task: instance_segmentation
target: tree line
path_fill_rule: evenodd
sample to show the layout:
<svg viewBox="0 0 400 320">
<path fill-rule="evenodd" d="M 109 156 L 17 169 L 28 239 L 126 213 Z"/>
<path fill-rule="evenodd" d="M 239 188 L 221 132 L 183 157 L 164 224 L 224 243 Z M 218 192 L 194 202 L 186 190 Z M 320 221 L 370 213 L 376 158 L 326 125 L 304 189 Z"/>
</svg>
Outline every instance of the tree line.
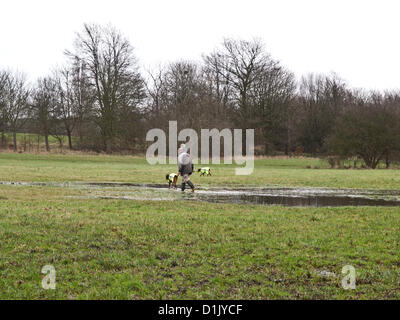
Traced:
<svg viewBox="0 0 400 320">
<path fill-rule="evenodd" d="M 136 153 L 146 149 L 145 133 L 152 128 L 168 129 L 168 120 L 177 120 L 179 129 L 191 128 L 199 131 L 203 128 L 255 128 L 256 154 L 298 154 L 323 155 L 332 157 L 362 159 L 368 167 L 375 168 L 381 160 L 385 160 L 388 168 L 391 160 L 398 160 L 400 147 L 400 91 L 377 92 L 351 88 L 336 74 L 311 74 L 304 76 L 298 81 L 292 72 L 268 54 L 261 41 L 225 39 L 220 46 L 197 62 L 181 60 L 148 72 L 142 72 L 132 46 L 120 31 L 111 26 L 85 24 L 82 31 L 77 35 L 72 49 L 65 51 L 66 62 L 64 66 L 53 71 L 50 76 L 41 78 L 29 85 L 24 74 L 6 70 L 0 71 L 0 121 L 1 143 L 5 147 L 5 133 L 12 133 L 14 151 L 17 151 L 17 132 L 37 133 L 45 138 L 46 149 L 50 152 L 49 135 L 62 142 L 66 136 L 69 149 Z"/>
</svg>

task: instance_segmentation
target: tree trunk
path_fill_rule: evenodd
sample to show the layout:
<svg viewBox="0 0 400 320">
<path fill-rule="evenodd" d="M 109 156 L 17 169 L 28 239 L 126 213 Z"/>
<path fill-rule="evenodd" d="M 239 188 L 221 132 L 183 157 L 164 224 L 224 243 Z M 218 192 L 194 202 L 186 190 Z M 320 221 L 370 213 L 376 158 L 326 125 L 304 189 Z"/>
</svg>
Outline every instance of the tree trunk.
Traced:
<svg viewBox="0 0 400 320">
<path fill-rule="evenodd" d="M 79 125 L 79 148 L 82 148 L 83 144 L 83 142 L 84 136 L 82 126 L 83 128 L 82 122 L 80 122 Z"/>
<path fill-rule="evenodd" d="M 374 158 L 372 162 L 372 167 L 371 165 L 372 169 L 376 169 L 376 168 L 378 165 L 380 161 L 380 158 Z"/>
<path fill-rule="evenodd" d="M 106 142 L 106 153 L 108 153 L 108 154 L 112 153 L 112 141 L 111 139 L 107 139 Z"/>
<path fill-rule="evenodd" d="M 389 151 L 387 151 L 385 155 L 386 169 L 389 169 L 390 167 L 390 162 Z"/>
<path fill-rule="evenodd" d="M 72 147 L 72 140 L 71 133 L 68 129 L 67 131 L 68 141 L 69 148 L 70 150 L 74 149 Z"/>
<path fill-rule="evenodd" d="M 14 144 L 13 148 L 14 152 L 17 152 L 17 137 L 16 132 L 17 131 L 13 130 L 13 144 Z"/>
<path fill-rule="evenodd" d="M 264 146 L 265 150 L 264 148 L 264 155 L 268 155 L 270 150 L 269 151 L 269 146 L 268 141 L 265 141 Z"/>
<path fill-rule="evenodd" d="M 49 152 L 50 150 L 50 148 L 48 139 L 48 135 L 46 133 L 45 138 L 46 151 Z"/>
</svg>

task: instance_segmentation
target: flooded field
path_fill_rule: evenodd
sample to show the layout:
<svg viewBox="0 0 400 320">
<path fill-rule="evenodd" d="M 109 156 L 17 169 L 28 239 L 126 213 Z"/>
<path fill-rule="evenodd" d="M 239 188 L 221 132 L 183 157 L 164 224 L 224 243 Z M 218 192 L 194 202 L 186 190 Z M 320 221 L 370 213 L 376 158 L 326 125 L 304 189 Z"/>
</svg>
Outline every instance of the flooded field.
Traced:
<svg viewBox="0 0 400 320">
<path fill-rule="evenodd" d="M 130 200 L 150 200 L 154 201 L 179 200 L 202 201 L 228 203 L 242 203 L 268 205 L 300 206 L 307 207 L 346 206 L 400 206 L 400 190 L 372 190 L 350 189 L 302 188 L 256 187 L 239 187 L 229 188 L 220 187 L 210 188 L 199 186 L 194 194 L 189 189 L 183 193 L 178 189 L 168 189 L 166 184 L 141 184 L 109 182 L 105 183 L 79 182 L 52 183 L 38 182 L 10 182 L 2 181 L 0 184 L 4 185 L 40 187 L 73 188 L 84 190 L 86 194 L 78 197 L 83 198 L 119 199 Z"/>
</svg>

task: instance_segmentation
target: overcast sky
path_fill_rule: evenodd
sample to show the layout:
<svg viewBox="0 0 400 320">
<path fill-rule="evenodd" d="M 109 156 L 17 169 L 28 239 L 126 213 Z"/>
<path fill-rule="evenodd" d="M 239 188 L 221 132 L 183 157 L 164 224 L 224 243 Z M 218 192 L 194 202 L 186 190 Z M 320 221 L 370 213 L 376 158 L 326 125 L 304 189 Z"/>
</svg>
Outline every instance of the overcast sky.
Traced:
<svg viewBox="0 0 400 320">
<path fill-rule="evenodd" d="M 237 1 L 229 0 L 166 0 L 162 1 L 150 0 L 142 1 L 104 0 L 6 0 L 1 3 L 0 34 L 0 67 L 9 67 L 26 72 L 31 80 L 49 73 L 50 69 L 65 62 L 63 51 L 72 47 L 76 32 L 80 31 L 84 22 L 104 24 L 111 23 L 124 33 L 131 42 L 141 65 L 147 69 L 179 59 L 200 60 L 201 54 L 211 52 L 226 37 L 246 39 L 259 38 L 265 43 L 266 49 L 299 77 L 310 72 L 328 73 L 334 71 L 354 87 L 363 87 L 369 89 L 383 89 L 400 88 L 400 23 L 399 14 L 400 5 L 394 0 L 278 0 L 274 1 L 248 0 Z"/>
</svg>

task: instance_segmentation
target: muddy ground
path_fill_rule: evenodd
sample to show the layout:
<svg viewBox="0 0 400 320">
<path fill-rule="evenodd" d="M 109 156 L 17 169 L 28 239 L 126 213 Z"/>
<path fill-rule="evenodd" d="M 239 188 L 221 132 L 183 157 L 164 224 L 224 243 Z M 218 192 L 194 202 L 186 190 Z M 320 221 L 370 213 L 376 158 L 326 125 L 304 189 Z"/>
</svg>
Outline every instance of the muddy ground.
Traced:
<svg viewBox="0 0 400 320">
<path fill-rule="evenodd" d="M 76 188 L 87 191 L 85 195 L 80 198 L 122 199 L 129 200 L 152 200 L 156 201 L 165 200 L 183 200 L 215 202 L 269 205 L 300 206 L 318 207 L 333 206 L 400 206 L 400 190 L 377 190 L 343 189 L 309 188 L 310 187 L 298 188 L 262 187 L 214 187 L 198 186 L 194 194 L 188 189 L 183 193 L 178 189 L 168 189 L 167 184 L 141 184 L 109 182 L 105 183 L 77 182 L 54 183 L 36 182 L 12 182 L 2 181 L 0 185 L 27 186 L 70 188 Z"/>
</svg>

